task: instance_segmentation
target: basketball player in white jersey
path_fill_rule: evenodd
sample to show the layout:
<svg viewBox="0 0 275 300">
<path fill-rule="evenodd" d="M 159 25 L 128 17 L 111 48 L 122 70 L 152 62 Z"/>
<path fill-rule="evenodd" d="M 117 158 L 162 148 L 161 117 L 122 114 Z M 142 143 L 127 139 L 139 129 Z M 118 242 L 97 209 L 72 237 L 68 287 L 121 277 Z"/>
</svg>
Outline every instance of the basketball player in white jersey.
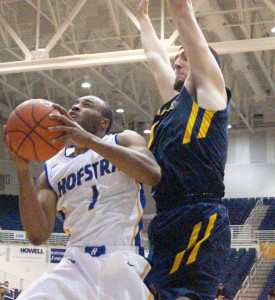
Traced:
<svg viewBox="0 0 275 300">
<path fill-rule="evenodd" d="M 143 250 L 141 233 L 142 225 L 141 219 L 145 201 L 140 182 L 152 185 L 158 183 L 161 177 L 160 169 L 147 147 L 144 138 L 132 131 L 127 130 L 115 135 L 107 135 L 112 123 L 112 113 L 108 104 L 94 96 L 87 96 L 77 100 L 68 112 L 57 104 L 52 104 L 62 115 L 52 115 L 51 117 L 62 121 L 64 125 L 50 128 L 51 131 L 64 131 L 65 135 L 57 140 L 67 139 L 72 144 L 63 149 L 56 155 L 45 162 L 45 170 L 41 175 L 35 188 L 28 162 L 11 151 L 7 135 L 5 139 L 11 157 L 16 167 L 20 189 L 20 211 L 22 223 L 30 241 L 36 246 L 45 242 L 52 232 L 55 220 L 56 210 L 64 212 L 64 229 L 70 236 L 64 257 L 54 269 L 46 273 L 21 294 L 18 299 L 81 299 L 85 300 L 108 299 L 135 300 L 154 299 L 142 280 L 151 268 L 142 255 Z"/>
</svg>

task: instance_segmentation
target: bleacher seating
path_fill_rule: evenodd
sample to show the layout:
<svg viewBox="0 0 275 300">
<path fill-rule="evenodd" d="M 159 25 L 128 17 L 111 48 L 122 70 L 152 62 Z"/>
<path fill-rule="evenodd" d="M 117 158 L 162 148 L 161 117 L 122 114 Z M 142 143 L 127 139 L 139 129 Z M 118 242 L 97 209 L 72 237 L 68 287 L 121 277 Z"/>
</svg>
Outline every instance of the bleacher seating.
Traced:
<svg viewBox="0 0 275 300">
<path fill-rule="evenodd" d="M 1 218 L 1 222 L 0 226 L 7 230 L 19 230 L 19 231 L 23 230 L 23 227 L 20 219 L 19 210 L 19 205 L 18 196 L 10 195 L 0 195 L 0 204 Z"/>
<path fill-rule="evenodd" d="M 257 198 L 235 198 L 231 199 L 225 198 L 223 200 L 224 205 L 227 207 L 231 224 L 232 225 L 243 225 L 250 214 L 255 205 L 258 200 Z"/>
<path fill-rule="evenodd" d="M 259 230 L 275 230 L 275 205 L 270 205 L 270 206 L 263 220 L 262 221 L 260 227 L 259 225 Z"/>
<path fill-rule="evenodd" d="M 263 204 L 266 205 L 275 205 L 275 197 L 263 197 Z"/>
<path fill-rule="evenodd" d="M 275 265 L 269 274 L 267 281 L 260 294 L 258 298 L 258 300 L 266 300 L 268 299 L 268 295 L 271 289 L 274 288 L 275 284 Z"/>
<path fill-rule="evenodd" d="M 224 266 L 222 274 L 220 274 L 220 282 L 222 282 L 229 293 L 232 299 L 236 294 L 240 288 L 243 282 L 247 276 L 256 259 L 256 250 L 253 248 L 247 250 L 245 249 L 238 249 L 240 250 L 232 249 L 230 251 L 230 258 Z"/>
<path fill-rule="evenodd" d="M 8 230 L 22 231 L 24 230 L 21 222 L 19 211 L 19 201 L 18 196 L 10 195 L 0 195 L 0 205 L 1 219 L 1 223 L 0 225 L 3 229 Z M 58 233 L 63 233 L 63 220 L 57 217 L 55 221 L 53 232 Z"/>
</svg>

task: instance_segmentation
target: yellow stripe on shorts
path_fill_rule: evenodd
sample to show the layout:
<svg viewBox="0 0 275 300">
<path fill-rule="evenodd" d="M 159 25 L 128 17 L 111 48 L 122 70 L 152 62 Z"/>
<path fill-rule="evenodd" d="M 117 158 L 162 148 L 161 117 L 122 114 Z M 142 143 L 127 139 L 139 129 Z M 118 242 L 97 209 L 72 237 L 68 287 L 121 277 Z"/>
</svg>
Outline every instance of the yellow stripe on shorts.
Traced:
<svg viewBox="0 0 275 300">
<path fill-rule="evenodd" d="M 208 238 L 209 238 L 210 235 L 217 217 L 217 213 L 215 214 L 214 214 L 209 218 L 209 222 L 207 227 L 206 230 L 204 237 L 196 244 L 189 257 L 187 263 L 187 265 L 195 261 L 200 247 L 203 242 Z"/>
<path fill-rule="evenodd" d="M 177 254 L 172 267 L 170 271 L 170 275 L 171 274 L 177 271 L 182 261 L 186 251 L 187 250 L 194 246 L 194 247 L 187 261 L 187 265 L 195 261 L 197 257 L 198 252 L 201 245 L 210 235 L 215 223 L 218 214 L 214 214 L 209 218 L 209 222 L 207 227 L 205 233 L 204 237 L 199 241 L 197 243 L 198 236 L 201 229 L 202 223 L 202 222 L 197 223 L 194 227 L 186 250 L 182 251 Z"/>
<path fill-rule="evenodd" d="M 196 242 L 198 237 L 199 232 L 201 228 L 202 222 L 198 222 L 194 227 L 191 235 L 187 249 L 191 248 Z M 183 258 L 186 251 L 186 250 L 183 251 L 177 254 L 172 268 L 171 267 L 170 274 L 171 274 L 177 271 L 181 263 Z"/>
</svg>

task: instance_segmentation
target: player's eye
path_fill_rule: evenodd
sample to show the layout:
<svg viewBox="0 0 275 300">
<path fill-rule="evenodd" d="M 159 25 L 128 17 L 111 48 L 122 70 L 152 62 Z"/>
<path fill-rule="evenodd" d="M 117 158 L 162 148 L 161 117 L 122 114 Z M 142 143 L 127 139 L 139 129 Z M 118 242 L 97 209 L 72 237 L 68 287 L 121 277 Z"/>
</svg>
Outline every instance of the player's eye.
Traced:
<svg viewBox="0 0 275 300">
<path fill-rule="evenodd" d="M 83 106 L 83 107 L 88 108 L 92 108 L 93 106 L 91 104 L 87 103 L 86 102 Z"/>
</svg>

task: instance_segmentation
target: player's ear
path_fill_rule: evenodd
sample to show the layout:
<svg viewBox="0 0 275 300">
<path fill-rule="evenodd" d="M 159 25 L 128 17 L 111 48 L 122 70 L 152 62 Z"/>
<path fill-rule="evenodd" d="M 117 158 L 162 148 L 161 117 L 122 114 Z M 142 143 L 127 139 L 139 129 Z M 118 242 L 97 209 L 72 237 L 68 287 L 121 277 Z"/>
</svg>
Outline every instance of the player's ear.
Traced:
<svg viewBox="0 0 275 300">
<path fill-rule="evenodd" d="M 101 121 L 100 122 L 101 127 L 106 130 L 108 128 L 110 124 L 110 120 L 106 118 L 102 117 Z"/>
</svg>

